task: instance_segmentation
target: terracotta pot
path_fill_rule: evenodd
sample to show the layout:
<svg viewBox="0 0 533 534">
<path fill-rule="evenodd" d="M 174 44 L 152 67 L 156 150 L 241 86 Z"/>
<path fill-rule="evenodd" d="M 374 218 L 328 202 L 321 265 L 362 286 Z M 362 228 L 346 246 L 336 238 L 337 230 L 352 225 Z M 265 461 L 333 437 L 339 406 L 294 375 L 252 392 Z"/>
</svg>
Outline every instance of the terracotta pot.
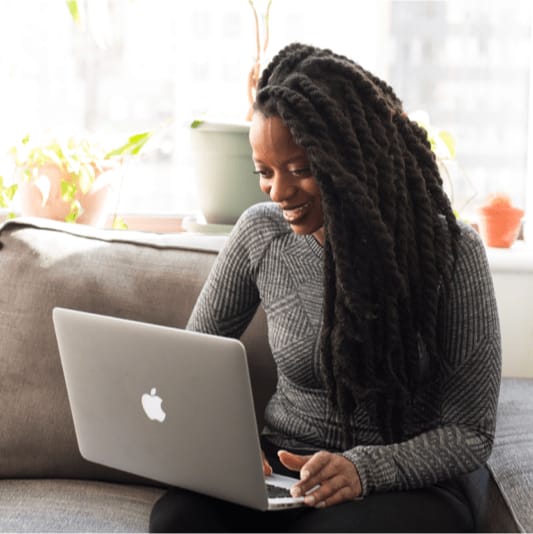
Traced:
<svg viewBox="0 0 533 534">
<path fill-rule="evenodd" d="M 70 202 L 64 201 L 61 197 L 61 181 L 68 178 L 68 173 L 54 164 L 46 164 L 38 168 L 34 178 L 30 180 L 19 179 L 19 195 L 21 212 L 23 216 L 31 216 L 64 221 L 70 212 Z M 82 212 L 76 222 L 101 227 L 105 224 L 109 210 L 109 204 L 113 182 L 116 176 L 116 165 L 106 163 L 102 172 L 98 172 L 95 180 L 90 190 L 85 195 L 80 191 L 75 195 L 82 207 Z"/>
<path fill-rule="evenodd" d="M 491 247 L 508 248 L 512 246 L 518 235 L 524 210 L 510 206 L 486 206 L 479 209 L 479 229 L 482 237 L 487 246 Z"/>
</svg>

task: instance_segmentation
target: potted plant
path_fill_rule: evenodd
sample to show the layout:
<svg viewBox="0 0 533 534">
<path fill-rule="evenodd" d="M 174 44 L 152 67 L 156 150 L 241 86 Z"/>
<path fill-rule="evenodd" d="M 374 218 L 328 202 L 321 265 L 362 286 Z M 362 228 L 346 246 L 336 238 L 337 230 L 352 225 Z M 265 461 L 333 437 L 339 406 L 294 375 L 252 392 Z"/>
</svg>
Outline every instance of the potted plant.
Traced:
<svg viewBox="0 0 533 534">
<path fill-rule="evenodd" d="M 189 221 L 185 226 L 192 230 L 202 231 L 202 227 L 209 232 L 228 231 L 243 211 L 252 204 L 266 200 L 253 176 L 252 153 L 248 138 L 255 97 L 255 91 L 260 73 L 261 63 L 266 53 L 269 41 L 269 16 L 272 0 L 268 1 L 264 17 L 264 37 L 261 45 L 259 16 L 252 0 L 248 0 L 253 12 L 255 24 L 256 46 L 256 57 L 247 77 L 248 112 L 242 120 L 234 122 L 228 122 L 204 120 L 194 120 L 191 124 L 191 144 L 198 198 L 200 209 L 207 225 Z"/>
<path fill-rule="evenodd" d="M 25 216 L 33 216 L 99 226 L 103 226 L 109 212 L 109 202 L 112 189 L 122 177 L 121 168 L 125 157 L 139 154 L 153 132 L 142 132 L 129 137 L 126 142 L 111 150 L 106 150 L 100 145 L 87 139 L 78 139 L 71 137 L 66 139 L 50 138 L 43 141 L 35 141 L 29 134 L 10 150 L 15 164 L 15 183 L 7 184 L 0 181 L 0 207 L 12 208 L 15 197 L 18 197 L 21 214 Z M 112 224 L 116 229 L 125 226 L 116 213 Z M 8 216 L 15 216 L 12 211 Z"/>
<path fill-rule="evenodd" d="M 477 192 L 467 174 L 459 165 L 456 158 L 456 143 L 454 135 L 449 131 L 434 125 L 430 121 L 428 113 L 422 110 L 418 110 L 413 112 L 409 113 L 409 118 L 425 130 L 432 150 L 436 157 L 438 168 L 443 181 L 443 186 L 449 198 L 457 218 L 461 218 L 464 210 L 476 196 Z M 461 187 L 457 187 L 456 178 L 461 178 L 460 183 Z"/>
<path fill-rule="evenodd" d="M 518 236 L 524 211 L 521 209 L 513 206 L 510 197 L 504 193 L 495 193 L 488 196 L 486 201 L 479 209 L 479 229 L 482 237 L 487 246 L 491 247 L 508 248 L 512 246 Z"/>
</svg>

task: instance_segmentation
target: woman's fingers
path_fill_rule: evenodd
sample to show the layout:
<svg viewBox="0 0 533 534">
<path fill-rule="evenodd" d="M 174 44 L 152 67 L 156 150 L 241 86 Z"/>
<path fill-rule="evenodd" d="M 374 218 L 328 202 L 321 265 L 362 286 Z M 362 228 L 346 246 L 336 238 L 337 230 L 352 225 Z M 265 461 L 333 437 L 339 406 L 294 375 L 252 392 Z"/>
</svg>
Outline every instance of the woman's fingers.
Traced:
<svg viewBox="0 0 533 534">
<path fill-rule="evenodd" d="M 302 467 L 312 456 L 306 455 L 300 455 L 296 454 L 283 450 L 278 450 L 278 457 L 281 463 L 287 468 L 293 471 L 299 471 Z"/>
<path fill-rule="evenodd" d="M 272 475 L 273 471 L 263 451 L 262 450 L 263 470 L 263 474 L 266 476 Z"/>
<path fill-rule="evenodd" d="M 342 456 L 324 451 L 321 451 L 309 457 L 297 455 L 286 456 L 290 452 L 279 456 L 287 467 L 300 465 L 300 481 L 290 489 L 294 497 L 305 496 L 305 503 L 311 506 L 321 507 L 330 506 L 344 501 L 357 499 L 361 494 L 362 490 L 360 480 L 354 464 Z"/>
</svg>

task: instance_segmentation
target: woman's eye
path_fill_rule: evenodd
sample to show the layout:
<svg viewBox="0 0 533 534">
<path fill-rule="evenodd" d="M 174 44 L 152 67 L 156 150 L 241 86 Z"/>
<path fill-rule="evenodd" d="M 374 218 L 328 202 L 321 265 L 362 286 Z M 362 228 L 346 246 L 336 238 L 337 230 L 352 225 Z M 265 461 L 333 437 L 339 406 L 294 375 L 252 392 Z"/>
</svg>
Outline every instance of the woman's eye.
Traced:
<svg viewBox="0 0 533 534">
<path fill-rule="evenodd" d="M 267 170 L 263 170 L 259 169 L 254 171 L 254 174 L 259 176 L 261 178 L 267 178 L 269 177 L 269 173 Z"/>
<path fill-rule="evenodd" d="M 311 171 L 310 168 L 302 168 L 298 169 L 295 169 L 290 171 L 292 175 L 296 176 L 297 177 L 307 177 L 311 175 Z"/>
</svg>

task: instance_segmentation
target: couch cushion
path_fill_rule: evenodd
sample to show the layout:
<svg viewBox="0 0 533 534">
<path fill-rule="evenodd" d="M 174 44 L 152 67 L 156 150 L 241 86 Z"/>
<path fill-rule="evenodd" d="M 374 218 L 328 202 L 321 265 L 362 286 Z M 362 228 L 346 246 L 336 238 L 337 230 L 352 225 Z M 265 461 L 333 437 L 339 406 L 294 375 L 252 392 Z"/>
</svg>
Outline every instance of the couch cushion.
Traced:
<svg viewBox="0 0 533 534">
<path fill-rule="evenodd" d="M 169 235 L 113 230 L 104 230 L 44 220 L 27 219 L 7 222 L 0 229 L 0 403 L 0 478 L 37 477 L 94 478 L 105 480 L 133 480 L 121 473 L 84 461 L 78 453 L 52 322 L 52 310 L 55 305 L 170 326 L 184 326 L 224 238 L 179 234 Z M 263 404 L 273 380 L 268 361 L 264 320 L 258 315 L 243 339 L 253 361 L 251 366 L 252 380 L 257 385 L 259 376 L 264 374 L 266 387 L 259 396 Z"/>
<path fill-rule="evenodd" d="M 503 498 L 506 502 L 512 515 L 517 528 L 513 529 L 525 532 L 533 532 L 533 379 L 519 379 L 503 378 L 502 383 L 498 408 L 496 435 L 493 449 L 488 465 L 490 470 Z"/>
<path fill-rule="evenodd" d="M 99 482 L 41 479 L 43 480 L 0 480 L 0 532 L 148 532 L 149 515 L 153 505 L 164 491 L 157 488 Z"/>
</svg>

